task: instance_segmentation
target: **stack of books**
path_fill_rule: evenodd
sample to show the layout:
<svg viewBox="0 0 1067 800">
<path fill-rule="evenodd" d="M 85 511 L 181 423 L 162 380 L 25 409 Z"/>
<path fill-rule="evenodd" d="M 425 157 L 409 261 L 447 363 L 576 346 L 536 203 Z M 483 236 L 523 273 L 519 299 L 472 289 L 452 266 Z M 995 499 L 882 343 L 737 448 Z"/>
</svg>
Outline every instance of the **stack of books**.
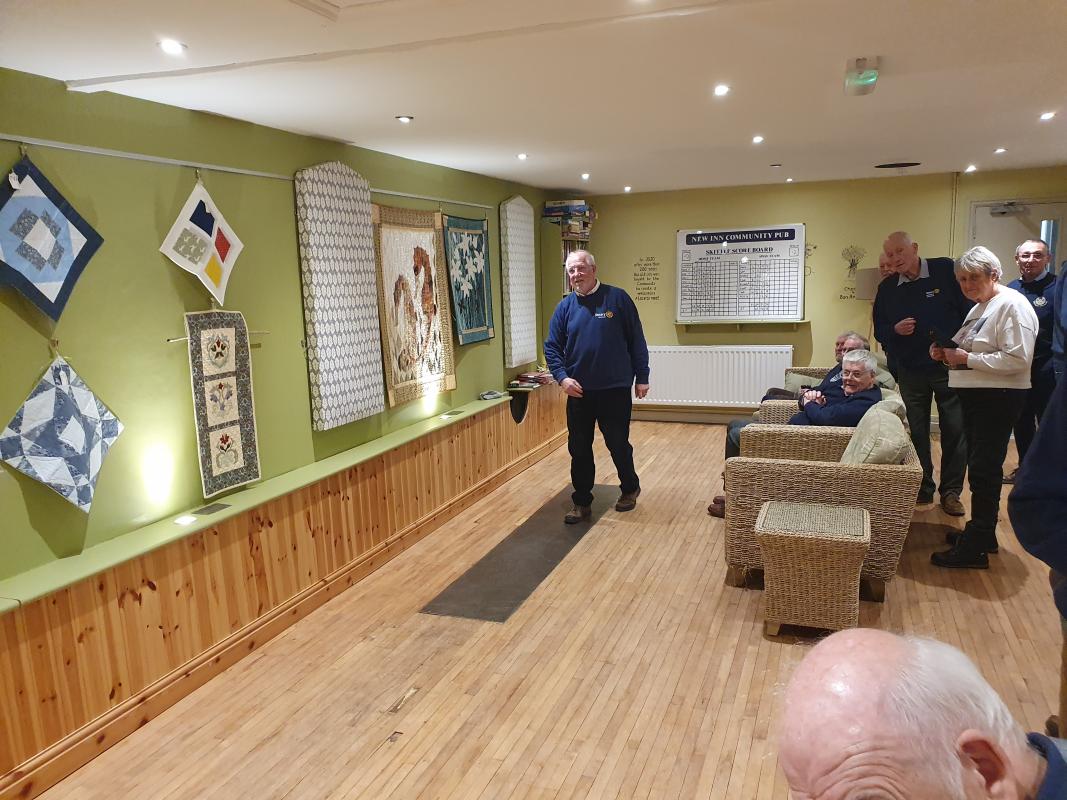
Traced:
<svg viewBox="0 0 1067 800">
<path fill-rule="evenodd" d="M 517 378 L 519 381 L 532 382 L 541 385 L 552 383 L 554 379 L 551 373 L 545 369 L 538 369 L 540 370 L 521 373 Z"/>
<path fill-rule="evenodd" d="M 560 225 L 564 239 L 570 239 L 589 240 L 592 223 L 596 217 L 595 213 L 583 199 L 567 199 L 546 201 L 543 218 L 554 224 Z"/>
<path fill-rule="evenodd" d="M 555 218 L 588 215 L 591 210 L 584 199 L 566 199 L 564 200 L 554 200 L 546 201 L 543 216 L 546 218 Z"/>
</svg>

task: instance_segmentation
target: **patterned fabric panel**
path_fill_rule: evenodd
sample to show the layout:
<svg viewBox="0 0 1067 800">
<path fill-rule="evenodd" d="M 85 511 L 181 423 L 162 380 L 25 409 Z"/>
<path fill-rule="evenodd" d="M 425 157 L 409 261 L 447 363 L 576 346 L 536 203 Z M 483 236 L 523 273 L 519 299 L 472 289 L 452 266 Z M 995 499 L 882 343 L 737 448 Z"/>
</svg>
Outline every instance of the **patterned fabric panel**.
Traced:
<svg viewBox="0 0 1067 800">
<path fill-rule="evenodd" d="M 473 220 L 451 216 L 444 216 L 445 253 L 450 277 L 454 321 L 457 339 L 460 345 L 486 340 L 494 337 L 487 220 Z"/>
<path fill-rule="evenodd" d="M 23 158 L 5 179 L 0 179 L 0 284 L 12 285 L 53 320 L 58 320 L 80 275 L 103 241 L 99 234 L 88 224 L 28 158 Z"/>
<path fill-rule="evenodd" d="M 93 393 L 63 358 L 57 356 L 22 406 L 0 434 L 0 458 L 21 472 L 45 484 L 84 512 L 89 513 L 98 476 L 109 450 L 123 430 L 123 425 Z"/>
<path fill-rule="evenodd" d="M 367 181 L 344 164 L 330 161 L 295 173 L 296 203 L 313 427 L 320 432 L 385 411 L 385 387 L 383 378 L 370 191 Z"/>
<path fill-rule="evenodd" d="M 226 288 L 237 259 L 243 249 L 243 244 L 221 214 L 203 185 L 198 181 L 160 248 L 163 253 L 182 269 L 195 275 L 216 299 L 220 305 L 224 304 Z"/>
<path fill-rule="evenodd" d="M 259 480 L 260 474 L 248 335 L 244 317 L 238 312 L 215 310 L 185 314 L 185 323 L 188 339 L 194 409 L 203 492 L 205 499 L 228 489 Z"/>
<path fill-rule="evenodd" d="M 386 386 L 390 405 L 395 405 L 456 388 L 451 318 L 443 253 L 441 214 L 373 205 L 375 245 L 379 268 L 378 281 L 379 315 L 381 320 L 383 353 L 386 367 Z"/>
<path fill-rule="evenodd" d="M 520 195 L 503 202 L 500 208 L 503 310 L 505 337 L 505 366 L 509 368 L 525 365 L 537 359 L 536 274 L 534 258 L 534 214 L 532 206 Z"/>
</svg>

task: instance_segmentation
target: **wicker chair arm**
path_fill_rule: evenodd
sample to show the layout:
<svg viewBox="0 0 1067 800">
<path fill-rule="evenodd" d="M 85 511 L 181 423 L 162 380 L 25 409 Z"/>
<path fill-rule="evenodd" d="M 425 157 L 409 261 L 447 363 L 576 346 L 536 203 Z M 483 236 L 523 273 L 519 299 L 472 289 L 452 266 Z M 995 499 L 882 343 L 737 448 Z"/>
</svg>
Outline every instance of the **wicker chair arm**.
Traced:
<svg viewBox="0 0 1067 800">
<path fill-rule="evenodd" d="M 803 460 L 818 462 L 835 462 L 839 461 L 854 432 L 855 428 L 788 425 L 760 425 L 745 426 L 741 433 L 741 453 L 745 456 L 759 458 Z"/>
<path fill-rule="evenodd" d="M 790 418 L 799 411 L 797 400 L 763 400 L 760 405 L 758 413 L 758 419 L 761 424 L 773 424 L 782 425 L 787 424 Z"/>
</svg>

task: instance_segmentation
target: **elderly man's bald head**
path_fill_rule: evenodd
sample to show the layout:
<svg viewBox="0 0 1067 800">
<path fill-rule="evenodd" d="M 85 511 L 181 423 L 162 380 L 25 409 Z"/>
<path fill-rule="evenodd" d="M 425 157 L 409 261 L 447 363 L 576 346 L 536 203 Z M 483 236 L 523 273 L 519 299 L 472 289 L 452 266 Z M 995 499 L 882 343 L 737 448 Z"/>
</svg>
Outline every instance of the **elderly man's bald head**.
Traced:
<svg viewBox="0 0 1067 800">
<path fill-rule="evenodd" d="M 921 264 L 918 252 L 918 246 L 906 231 L 896 231 L 888 235 L 883 245 L 883 252 L 886 256 L 888 268 L 901 275 L 913 279 L 919 275 Z"/>
<path fill-rule="evenodd" d="M 953 647 L 930 640 L 907 638 L 881 631 L 862 629 L 836 633 L 813 648 L 798 667 L 787 689 L 779 736 L 779 759 L 794 797 L 815 800 L 853 800 L 870 797 L 897 800 L 970 800 L 974 798 L 1022 798 L 1040 776 L 1038 763 L 1028 750 L 1024 736 L 1000 699 L 965 656 Z"/>
</svg>

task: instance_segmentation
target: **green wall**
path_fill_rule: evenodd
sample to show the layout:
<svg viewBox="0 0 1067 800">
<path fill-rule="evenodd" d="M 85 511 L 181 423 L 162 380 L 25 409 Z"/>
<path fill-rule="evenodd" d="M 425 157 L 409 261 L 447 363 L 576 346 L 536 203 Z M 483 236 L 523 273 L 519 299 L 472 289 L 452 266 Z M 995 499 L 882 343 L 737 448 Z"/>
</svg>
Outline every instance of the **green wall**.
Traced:
<svg viewBox="0 0 1067 800">
<path fill-rule="evenodd" d="M 867 249 L 860 267 L 875 267 L 885 234 L 900 229 L 908 230 L 925 255 L 958 255 L 965 247 L 971 202 L 1015 198 L 1067 198 L 1067 166 L 1046 169 L 981 172 L 968 175 L 941 174 L 846 181 L 799 183 L 589 197 L 598 217 L 593 226 L 590 248 L 597 258 L 600 279 L 635 292 L 635 263 L 650 258 L 659 263 L 659 300 L 637 300 L 649 343 L 661 345 L 793 344 L 797 365 L 826 364 L 836 333 L 849 328 L 870 333 L 870 302 L 850 298 L 847 263 L 839 253 L 850 244 Z M 811 325 L 792 325 L 684 326 L 675 325 L 675 230 L 747 227 L 783 223 L 805 223 L 807 243 L 816 247 L 807 260 L 805 316 Z M 542 271 L 542 312 L 548 316 L 560 296 L 559 273 L 547 267 Z M 655 373 L 650 380 L 655 393 Z"/>
<path fill-rule="evenodd" d="M 0 288 L 0 426 L 9 420 L 50 361 L 48 339 L 59 339 L 59 351 L 126 426 L 101 471 L 91 515 L 86 516 L 41 484 L 5 466 L 0 469 L 0 579 L 81 550 L 161 518 L 201 505 L 186 348 L 164 340 L 183 335 L 183 313 L 210 308 L 210 296 L 194 276 L 180 270 L 157 251 L 195 181 L 193 169 L 30 146 L 28 155 L 105 239 L 83 273 L 59 322 L 54 324 L 12 288 Z M 292 182 L 204 171 L 202 181 L 246 246 L 228 285 L 226 308 L 244 312 L 250 330 L 270 332 L 253 340 L 253 377 L 263 478 L 273 477 L 476 398 L 486 388 L 501 388 L 517 370 L 504 370 L 498 217 L 495 206 L 518 192 L 538 209 L 546 197 L 541 190 L 228 119 L 108 94 L 71 94 L 59 82 L 0 69 L 0 131 L 9 134 L 289 175 L 303 167 L 335 159 L 349 164 L 377 188 L 470 201 L 493 206 L 488 210 L 445 204 L 445 213 L 489 219 L 496 338 L 456 349 L 457 389 L 426 403 L 417 400 L 372 418 L 319 434 L 311 430 L 296 233 Z M 376 202 L 437 210 L 437 203 L 375 195 Z M 0 162 L 5 170 L 19 159 L 19 145 L 0 141 Z"/>
</svg>

